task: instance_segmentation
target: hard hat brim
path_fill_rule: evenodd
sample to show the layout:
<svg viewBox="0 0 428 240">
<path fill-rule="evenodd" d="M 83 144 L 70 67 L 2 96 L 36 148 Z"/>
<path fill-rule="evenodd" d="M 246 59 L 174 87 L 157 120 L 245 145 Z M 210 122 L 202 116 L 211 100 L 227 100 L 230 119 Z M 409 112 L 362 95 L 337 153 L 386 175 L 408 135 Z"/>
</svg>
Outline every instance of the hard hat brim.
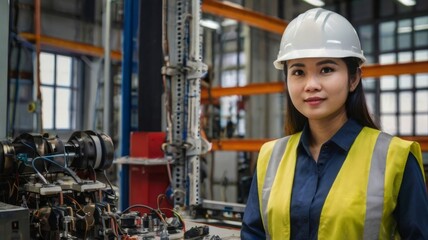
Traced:
<svg viewBox="0 0 428 240">
<path fill-rule="evenodd" d="M 275 68 L 279 70 L 283 70 L 283 62 L 286 61 L 295 59 L 306 58 L 337 58 L 354 57 L 359 58 L 361 61 L 360 67 L 366 60 L 362 52 L 360 53 L 349 51 L 345 51 L 340 49 L 336 50 L 328 49 L 304 49 L 306 50 L 291 51 L 291 52 L 280 57 L 273 62 Z"/>
</svg>

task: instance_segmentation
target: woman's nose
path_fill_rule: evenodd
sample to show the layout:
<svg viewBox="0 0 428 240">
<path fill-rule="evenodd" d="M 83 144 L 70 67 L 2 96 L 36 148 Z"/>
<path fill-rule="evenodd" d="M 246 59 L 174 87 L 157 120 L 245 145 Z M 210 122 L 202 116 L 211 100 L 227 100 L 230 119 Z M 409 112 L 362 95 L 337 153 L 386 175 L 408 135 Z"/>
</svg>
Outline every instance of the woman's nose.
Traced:
<svg viewBox="0 0 428 240">
<path fill-rule="evenodd" d="M 318 76 L 314 74 L 309 74 L 311 75 L 307 75 L 306 83 L 305 87 L 305 91 L 317 91 L 321 89 L 321 87 L 320 80 Z"/>
</svg>

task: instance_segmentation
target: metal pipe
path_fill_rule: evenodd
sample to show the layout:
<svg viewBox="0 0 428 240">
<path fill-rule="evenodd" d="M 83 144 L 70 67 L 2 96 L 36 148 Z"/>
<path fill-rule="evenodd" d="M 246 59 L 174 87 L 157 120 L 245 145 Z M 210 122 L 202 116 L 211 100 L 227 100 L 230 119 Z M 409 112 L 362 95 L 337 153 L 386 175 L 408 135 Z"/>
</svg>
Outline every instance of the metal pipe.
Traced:
<svg viewBox="0 0 428 240">
<path fill-rule="evenodd" d="M 138 0 L 128 0 L 124 2 L 123 46 L 122 65 L 122 85 L 121 90 L 122 94 L 121 119 L 120 146 L 121 156 L 128 156 L 130 151 L 131 113 L 131 99 L 133 70 L 132 66 L 133 64 L 134 38 L 136 35 L 138 23 L 136 20 L 138 19 Z M 125 164 L 122 164 L 120 174 L 120 192 L 121 196 L 120 207 L 122 210 L 127 208 L 129 205 L 129 166 Z"/>
<path fill-rule="evenodd" d="M 111 19 L 111 0 L 106 0 L 105 15 L 105 20 L 104 25 L 105 29 L 104 34 L 104 75 L 104 95 L 103 130 L 105 134 L 111 135 L 111 126 L 110 128 L 111 118 L 112 114 L 111 114 L 113 102 L 112 90 L 113 84 L 110 71 L 111 66 L 110 49 L 110 41 Z"/>
<path fill-rule="evenodd" d="M 0 108 L 4 114 L 0 114 L 0 138 L 6 138 L 7 124 L 7 114 L 5 114 L 8 107 L 8 81 L 5 80 L 8 79 L 8 50 L 9 44 L 0 44 L 0 79 L 3 79 L 0 82 L 0 97 L 1 95 L 0 104 Z M 3 24 L 0 24 L 0 41 L 4 43 L 9 43 L 9 1 L 0 1 L 0 22 Z"/>
<path fill-rule="evenodd" d="M 35 0 L 34 3 L 34 21 L 35 27 L 34 25 L 35 32 L 36 60 L 35 72 L 36 88 L 36 98 L 39 106 L 38 109 L 38 113 L 36 123 L 36 132 L 42 132 L 43 130 L 43 115 L 42 106 L 43 102 L 41 90 L 40 66 L 40 58 L 41 44 L 40 40 L 41 32 L 41 0 Z"/>
</svg>

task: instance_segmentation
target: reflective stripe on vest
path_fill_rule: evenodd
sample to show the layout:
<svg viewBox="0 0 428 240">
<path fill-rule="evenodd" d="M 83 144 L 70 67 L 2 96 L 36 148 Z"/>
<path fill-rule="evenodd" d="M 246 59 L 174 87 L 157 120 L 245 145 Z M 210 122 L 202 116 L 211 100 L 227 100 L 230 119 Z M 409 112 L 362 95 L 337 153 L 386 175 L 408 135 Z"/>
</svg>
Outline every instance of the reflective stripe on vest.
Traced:
<svg viewBox="0 0 428 240">
<path fill-rule="evenodd" d="M 366 203 L 366 216 L 364 226 L 364 234 L 363 232 L 364 239 L 378 239 L 380 230 L 383 211 L 383 202 L 377 204 L 378 199 L 370 196 L 375 196 L 381 194 L 383 200 L 384 194 L 384 190 L 386 161 L 388 149 L 392 136 L 381 132 L 378 137 L 372 157 L 370 169 Z M 380 204 L 382 207 L 379 207 Z"/>
<path fill-rule="evenodd" d="M 284 138 L 278 139 L 275 143 L 266 171 L 265 179 L 262 191 L 262 204 L 261 208 L 265 210 L 261 214 L 262 220 L 264 227 L 264 229 L 268 229 L 267 206 L 271 190 L 271 187 L 276 175 L 279 164 L 282 158 L 289 139 L 289 136 Z M 270 239 L 269 231 L 266 231 L 266 239 Z"/>
</svg>

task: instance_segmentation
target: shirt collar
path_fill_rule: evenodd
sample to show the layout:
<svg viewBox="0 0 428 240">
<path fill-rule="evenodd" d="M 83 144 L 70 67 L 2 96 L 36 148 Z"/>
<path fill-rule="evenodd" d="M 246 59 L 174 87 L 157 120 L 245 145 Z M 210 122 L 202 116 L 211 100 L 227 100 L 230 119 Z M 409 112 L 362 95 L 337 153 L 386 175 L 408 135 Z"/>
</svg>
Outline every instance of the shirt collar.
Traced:
<svg viewBox="0 0 428 240">
<path fill-rule="evenodd" d="M 333 136 L 328 142 L 332 142 L 344 150 L 348 152 L 355 139 L 363 128 L 364 127 L 353 119 L 348 119 L 345 123 Z M 310 130 L 307 122 L 303 129 L 302 134 L 299 145 L 309 154 L 310 153 L 309 148 L 309 142 Z"/>
</svg>

